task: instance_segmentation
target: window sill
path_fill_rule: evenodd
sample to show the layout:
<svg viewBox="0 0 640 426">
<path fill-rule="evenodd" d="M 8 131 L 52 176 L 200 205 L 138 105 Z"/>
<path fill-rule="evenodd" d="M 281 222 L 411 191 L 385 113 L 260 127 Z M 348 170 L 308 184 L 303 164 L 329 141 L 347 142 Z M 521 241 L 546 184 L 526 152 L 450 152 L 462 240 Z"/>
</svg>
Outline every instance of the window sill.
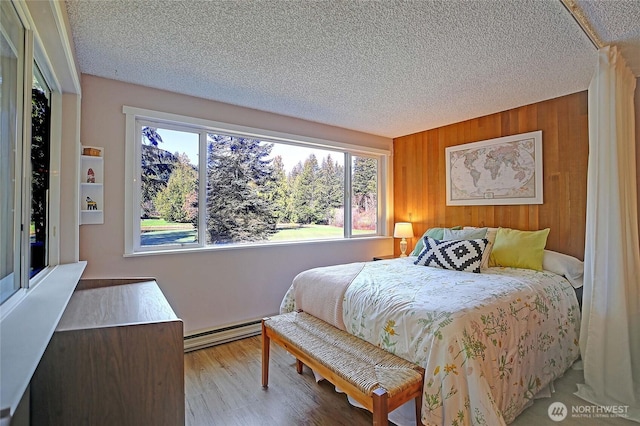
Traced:
<svg viewBox="0 0 640 426">
<path fill-rule="evenodd" d="M 86 266 L 86 262 L 75 263 L 57 266 L 33 288 L 29 290 L 24 297 L 0 322 L 0 387 L 2 391 L 0 395 L 0 421 L 4 424 L 8 424 L 23 396 L 78 282 Z"/>
<path fill-rule="evenodd" d="M 271 242 L 266 243 L 239 245 L 211 245 L 203 247 L 183 248 L 173 248 L 169 249 L 141 251 L 130 253 L 125 253 L 122 257 L 133 257 L 159 255 L 192 253 L 224 251 L 233 250 L 263 249 L 278 248 L 303 245 L 315 244 L 319 245 L 330 244 L 346 244 L 366 241 L 381 240 L 392 238 L 388 236 L 377 236 L 365 236 L 348 238 L 295 241 Z"/>
</svg>

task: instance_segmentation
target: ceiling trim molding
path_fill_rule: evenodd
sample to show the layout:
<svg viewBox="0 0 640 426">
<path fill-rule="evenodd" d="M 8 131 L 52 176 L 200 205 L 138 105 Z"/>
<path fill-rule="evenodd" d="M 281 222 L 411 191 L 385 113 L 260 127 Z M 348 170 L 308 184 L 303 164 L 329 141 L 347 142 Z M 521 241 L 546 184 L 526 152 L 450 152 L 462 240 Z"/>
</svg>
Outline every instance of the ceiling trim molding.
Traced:
<svg viewBox="0 0 640 426">
<path fill-rule="evenodd" d="M 66 18 L 66 10 L 63 2 L 52 0 L 39 1 L 35 0 L 11 0 L 18 12 L 26 28 L 32 31 L 34 35 L 34 42 L 35 58 L 41 65 L 45 65 L 49 70 L 43 70 L 44 76 L 55 91 L 66 93 L 81 94 L 81 89 L 79 69 L 76 64 L 72 42 L 70 39 L 71 35 L 70 27 Z"/>
<path fill-rule="evenodd" d="M 63 52 L 73 86 L 73 93 L 81 94 L 81 86 L 78 67 L 77 68 L 73 47 L 71 43 L 71 32 L 66 18 L 67 14 L 63 2 L 55 1 L 50 1 L 50 5 L 52 10 L 52 15 L 59 33 Z"/>
<path fill-rule="evenodd" d="M 577 4 L 575 0 L 559 0 L 575 20 L 592 43 L 598 50 L 605 46 L 601 39 L 596 32 L 582 10 Z"/>
</svg>

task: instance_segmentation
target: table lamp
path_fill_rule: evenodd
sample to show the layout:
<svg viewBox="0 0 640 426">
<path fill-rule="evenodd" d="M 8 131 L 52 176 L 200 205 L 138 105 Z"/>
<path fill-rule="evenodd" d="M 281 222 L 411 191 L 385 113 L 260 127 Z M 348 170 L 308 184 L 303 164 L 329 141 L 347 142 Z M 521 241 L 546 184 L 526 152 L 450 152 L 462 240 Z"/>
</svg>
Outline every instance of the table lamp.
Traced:
<svg viewBox="0 0 640 426">
<path fill-rule="evenodd" d="M 412 224 L 408 222 L 400 222 L 395 224 L 394 233 L 394 238 L 401 238 L 400 247 L 401 253 L 400 257 L 406 257 L 407 242 L 405 238 L 413 238 L 414 236 L 413 231 Z"/>
</svg>

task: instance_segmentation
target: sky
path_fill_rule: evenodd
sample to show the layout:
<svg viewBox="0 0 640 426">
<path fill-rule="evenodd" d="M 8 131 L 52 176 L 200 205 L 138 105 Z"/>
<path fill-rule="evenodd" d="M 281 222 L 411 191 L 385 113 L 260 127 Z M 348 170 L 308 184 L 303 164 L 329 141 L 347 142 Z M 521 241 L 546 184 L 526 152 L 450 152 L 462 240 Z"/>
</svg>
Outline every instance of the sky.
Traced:
<svg viewBox="0 0 640 426">
<path fill-rule="evenodd" d="M 339 152 L 297 146 L 277 143 L 272 150 L 270 158 L 273 158 L 278 155 L 282 157 L 284 166 L 287 173 L 299 162 L 303 162 L 311 153 L 315 153 L 319 166 L 323 158 L 330 154 L 334 162 L 338 162 L 339 165 L 344 165 L 344 156 Z M 191 164 L 197 164 L 198 160 L 198 142 L 199 138 L 198 134 L 164 129 L 156 129 L 163 141 L 158 147 L 172 153 L 183 153 L 188 156 Z"/>
</svg>

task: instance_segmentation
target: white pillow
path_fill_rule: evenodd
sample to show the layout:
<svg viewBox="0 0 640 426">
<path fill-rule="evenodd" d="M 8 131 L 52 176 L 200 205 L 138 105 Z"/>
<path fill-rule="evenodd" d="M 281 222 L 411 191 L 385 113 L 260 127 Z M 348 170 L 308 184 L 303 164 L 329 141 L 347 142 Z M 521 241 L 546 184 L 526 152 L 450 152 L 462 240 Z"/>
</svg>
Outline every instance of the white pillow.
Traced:
<svg viewBox="0 0 640 426">
<path fill-rule="evenodd" d="M 583 286 L 584 263 L 578 259 L 572 256 L 548 250 L 544 250 L 543 263 L 543 269 L 563 276 L 569 281 L 574 288 L 579 288 Z"/>
</svg>

